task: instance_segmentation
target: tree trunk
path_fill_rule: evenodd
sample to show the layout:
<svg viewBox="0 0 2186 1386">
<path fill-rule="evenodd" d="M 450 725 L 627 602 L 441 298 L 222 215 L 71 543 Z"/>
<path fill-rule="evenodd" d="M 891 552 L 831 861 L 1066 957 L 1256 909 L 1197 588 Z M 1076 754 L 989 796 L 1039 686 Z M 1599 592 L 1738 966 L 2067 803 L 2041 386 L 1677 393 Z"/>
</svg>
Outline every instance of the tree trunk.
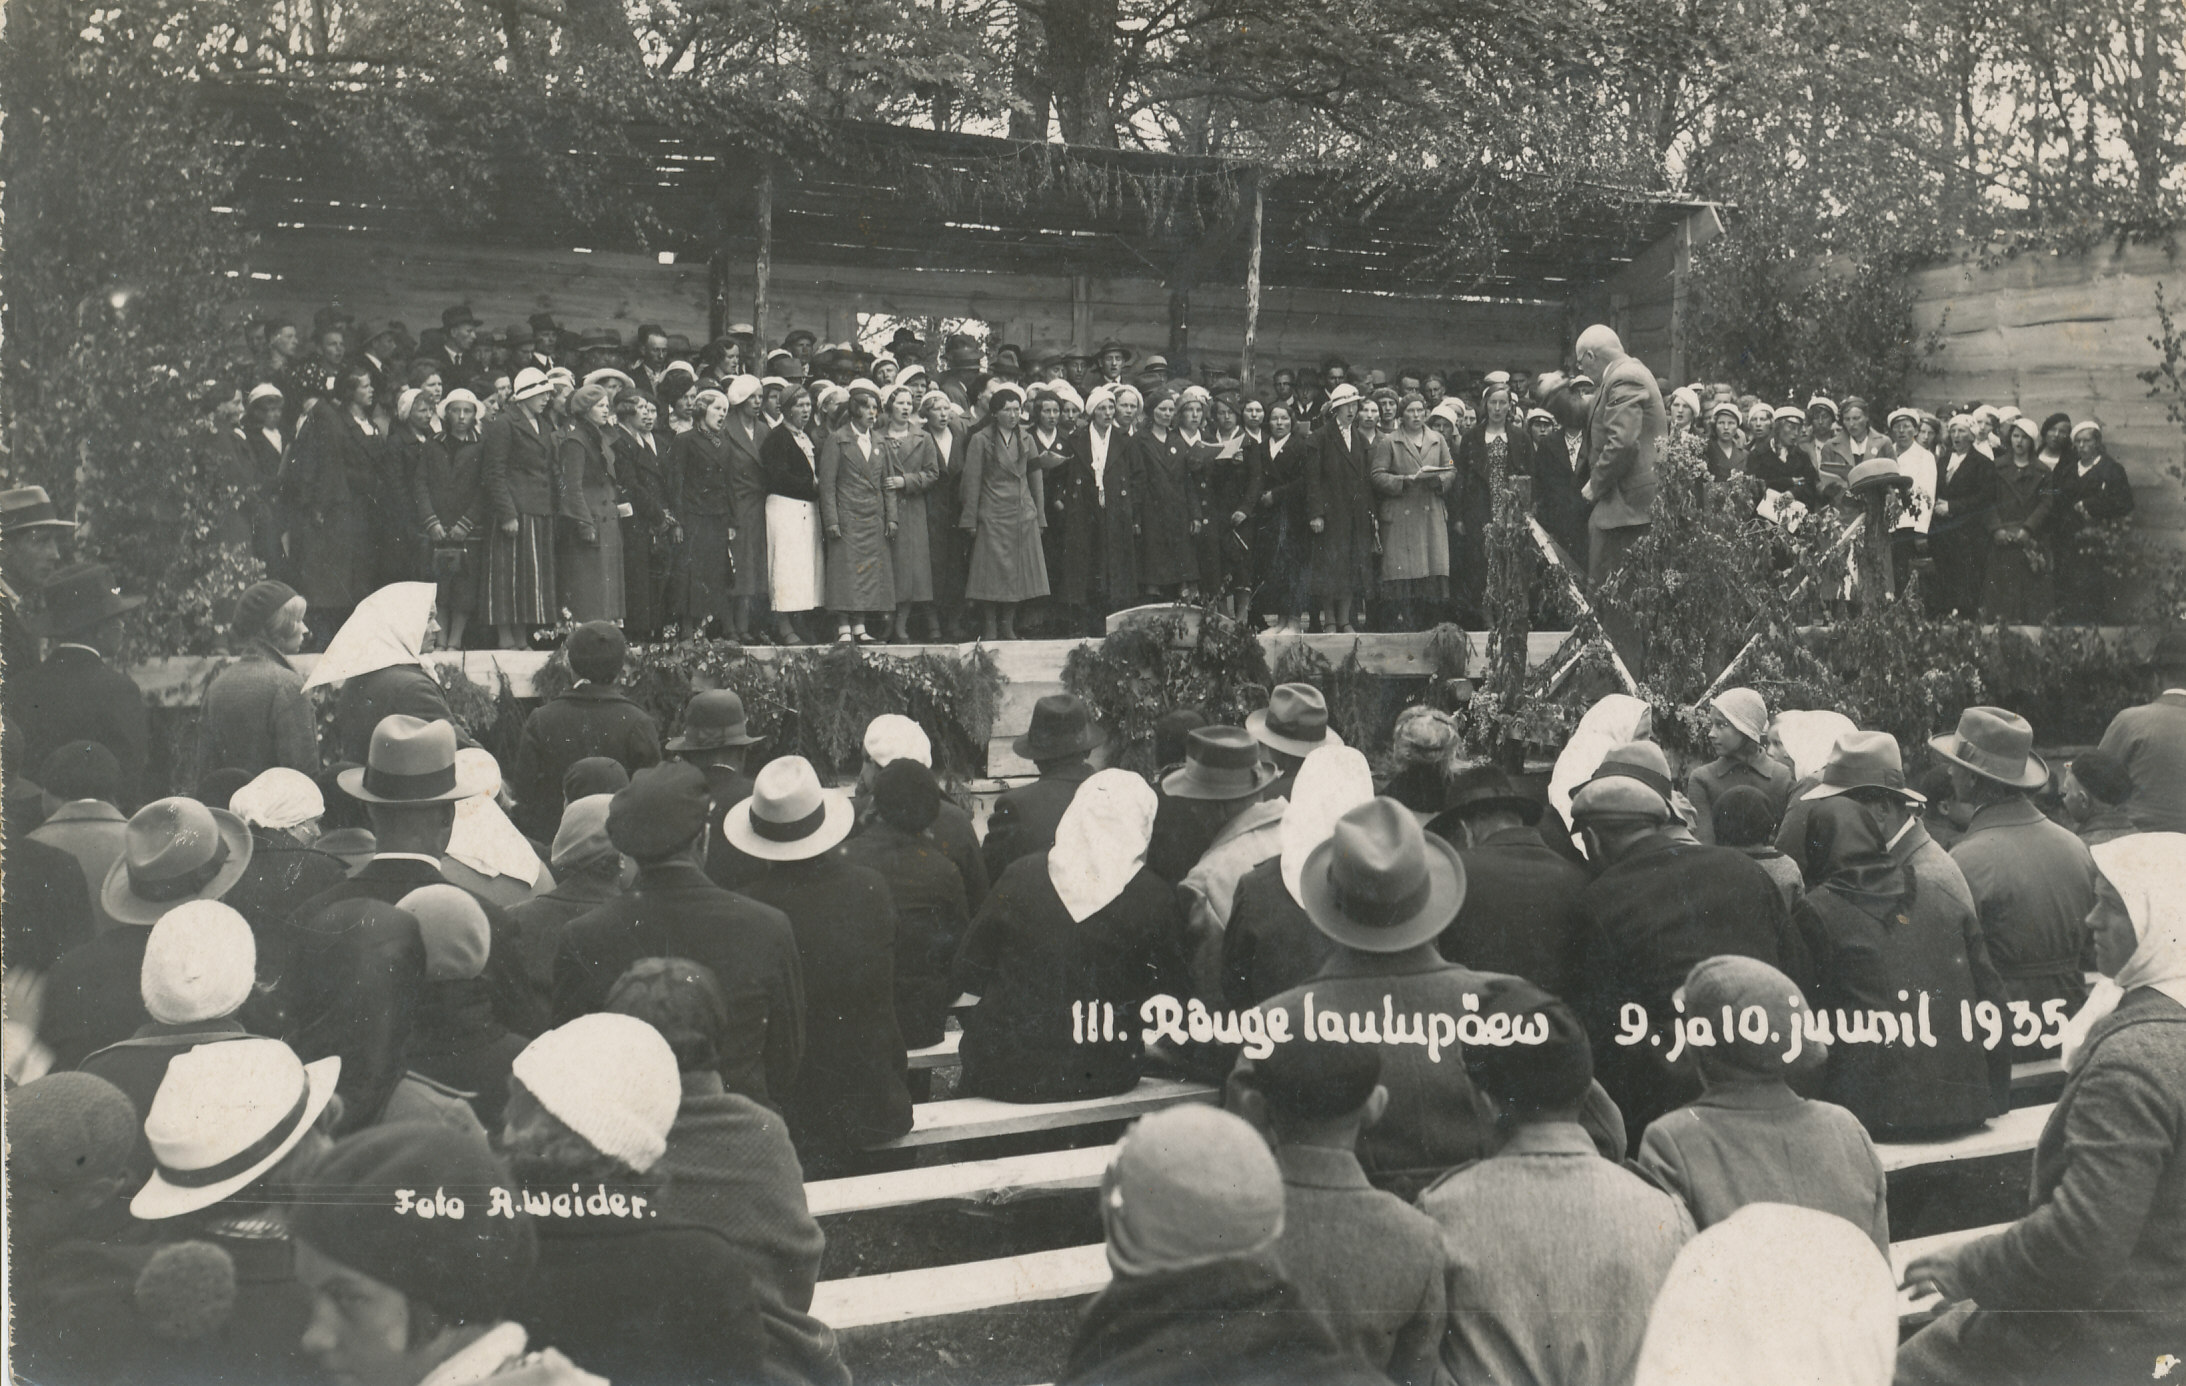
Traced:
<svg viewBox="0 0 2186 1386">
<path fill-rule="evenodd" d="M 1045 32 L 1046 87 L 1051 91 L 1063 139 L 1070 144 L 1114 149 L 1120 146 L 1114 118 L 1114 97 L 1120 69 L 1119 0 L 1058 0 L 1042 8 Z"/>
<path fill-rule="evenodd" d="M 1011 139 L 1045 141 L 1048 129 L 1048 115 L 1053 96 L 1049 78 L 1049 55 L 1044 21 L 1034 10 L 1020 6 L 1016 11 L 1017 29 L 1012 69 L 1012 94 L 1018 104 L 1009 112 L 1008 134 Z"/>
<path fill-rule="evenodd" d="M 563 34 L 572 46 L 580 51 L 608 54 L 635 59 L 640 56 L 640 49 L 621 0 L 563 0 Z"/>
</svg>

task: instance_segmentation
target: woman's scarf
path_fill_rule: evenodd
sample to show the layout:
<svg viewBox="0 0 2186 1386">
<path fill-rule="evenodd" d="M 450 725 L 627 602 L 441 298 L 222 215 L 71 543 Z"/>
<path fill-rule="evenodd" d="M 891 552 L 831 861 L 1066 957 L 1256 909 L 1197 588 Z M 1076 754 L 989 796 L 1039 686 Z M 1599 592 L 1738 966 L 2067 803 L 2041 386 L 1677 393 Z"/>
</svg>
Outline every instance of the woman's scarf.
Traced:
<svg viewBox="0 0 2186 1386">
<path fill-rule="evenodd" d="M 310 688 L 334 684 L 388 667 L 421 664 L 424 635 L 436 605 L 437 585 L 429 582 L 402 582 L 382 587 L 359 603 L 319 659 L 304 686 Z"/>
<path fill-rule="evenodd" d="M 1096 772 L 1079 787 L 1057 827 L 1054 846 L 1047 856 L 1048 875 L 1065 909 L 1074 922 L 1081 922 L 1116 900 L 1144 866 L 1158 802 L 1152 789 L 1142 777 L 1119 768 Z"/>
<path fill-rule="evenodd" d="M 311 778 L 292 768 L 274 767 L 263 772 L 234 793 L 227 807 L 252 827 L 286 831 L 316 820 L 324 815 L 325 807 L 321 790 Z"/>
<path fill-rule="evenodd" d="M 465 748 L 457 751 L 458 782 L 479 785 L 479 793 L 457 802 L 454 825 L 446 855 L 485 876 L 505 876 L 535 886 L 542 866 L 534 849 L 496 801 L 502 785 L 498 764 L 490 753 L 478 748 Z"/>
<path fill-rule="evenodd" d="M 2062 1055 L 2068 1071 L 2076 1069 L 2085 1055 L 2085 1042 L 2094 1025 L 2116 1008 L 2126 993 L 2137 987 L 2150 987 L 2186 1006 L 2186 898 L 2181 898 L 2180 881 L 2186 881 L 2186 833 L 2144 833 L 2128 835 L 2090 848 L 2099 872 L 2124 901 L 2137 938 L 2135 950 L 2116 975 L 2097 984 L 2079 1012 L 2068 1022 L 2063 1035 Z"/>
<path fill-rule="evenodd" d="M 1555 763 L 1547 790 L 1547 798 L 1567 823 L 1570 818 L 1572 792 L 1595 773 L 1610 750 L 1632 741 L 1646 739 L 1651 725 L 1651 706 L 1643 700 L 1627 694 L 1609 694 L 1600 700 L 1584 714 Z"/>
<path fill-rule="evenodd" d="M 1877 809 L 1848 797 L 1832 797 L 1815 802 L 1807 822 L 1800 863 L 1803 877 L 1820 885 L 1879 921 L 1900 910 L 1913 889 L 1913 873 L 1890 858 Z"/>
<path fill-rule="evenodd" d="M 1362 752 L 1352 747 L 1324 746 L 1308 754 L 1297 774 L 1279 830 L 1280 875 L 1291 898 L 1302 905 L 1302 874 L 1306 860 L 1313 850 L 1331 837 L 1338 818 L 1376 797 L 1371 767 Z"/>
<path fill-rule="evenodd" d="M 1795 777 L 1807 779 L 1819 776 L 1838 740 L 1844 733 L 1858 729 L 1852 719 L 1838 712 L 1825 710 L 1787 710 L 1777 714 L 1773 725 L 1777 739 L 1790 759 Z"/>
</svg>

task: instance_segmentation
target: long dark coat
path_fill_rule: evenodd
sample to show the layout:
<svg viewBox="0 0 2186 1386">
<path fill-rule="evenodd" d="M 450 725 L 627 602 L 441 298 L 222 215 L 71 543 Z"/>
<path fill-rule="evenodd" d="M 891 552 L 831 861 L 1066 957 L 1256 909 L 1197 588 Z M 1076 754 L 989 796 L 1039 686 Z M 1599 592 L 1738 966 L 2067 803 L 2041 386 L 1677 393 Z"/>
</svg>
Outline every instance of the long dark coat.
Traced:
<svg viewBox="0 0 2186 1386">
<path fill-rule="evenodd" d="M 1093 608 L 1103 614 L 1133 605 L 1141 589 L 1137 577 L 1137 542 L 1140 451 L 1133 437 L 1117 427 L 1111 430 L 1099 490 L 1096 494 L 1089 427 L 1074 432 L 1065 443 L 1066 464 L 1047 476 L 1050 526 L 1046 542 L 1059 553 L 1054 596 L 1070 605 Z"/>
<path fill-rule="evenodd" d="M 368 430 L 332 401 L 320 401 L 306 416 L 296 438 L 295 472 L 300 514 L 291 534 L 300 583 L 298 589 L 312 607 L 335 611 L 350 609 L 380 585 L 373 520 L 379 511 L 381 489 L 390 477 L 387 438 Z"/>
<path fill-rule="evenodd" d="M 1183 910 L 1171 885 L 1142 868 L 1116 899 L 1081 921 L 1072 921 L 1050 878 L 1046 852 L 1021 857 L 997 880 L 956 961 L 954 985 L 982 999 L 966 1016 L 961 1051 L 965 1089 L 977 1095 L 1015 1102 L 1050 1102 L 1129 1091 L 1141 1076 L 1140 1006 L 1155 993 L 1186 996 L 1190 988 Z M 1114 1006 L 1116 1040 L 1088 1045 L 1072 1039 L 1074 1002 Z"/>
<path fill-rule="evenodd" d="M 671 507 L 685 529 L 680 579 L 689 584 L 666 614 L 694 633 L 710 615 L 727 624 L 734 622 L 728 597 L 755 581 L 764 589 L 765 573 L 753 574 L 735 570 L 729 531 L 735 523 L 728 476 L 727 444 L 722 435 L 696 426 L 678 436 L 671 449 L 669 470 L 673 491 Z"/>
<path fill-rule="evenodd" d="M 916 1049 L 941 1042 L 946 1014 L 957 993 L 951 985 L 950 970 L 970 919 L 963 880 L 956 866 L 930 832 L 908 833 L 885 822 L 873 821 L 846 842 L 845 852 L 851 861 L 875 871 L 885 881 L 898 918 L 894 954 L 894 992 L 897 1021 L 905 1045 Z"/>
<path fill-rule="evenodd" d="M 1136 519 L 1139 528 L 1138 577 L 1143 588 L 1151 589 L 1198 582 L 1201 574 L 1197 540 L 1191 526 L 1203 519 L 1191 448 L 1173 427 L 1163 439 L 1149 430 L 1133 437 L 1139 451 L 1138 472 L 1140 480 Z M 1116 462 L 1112 454 L 1109 469 L 1112 475 Z"/>
<path fill-rule="evenodd" d="M 800 1153 L 842 1153 L 905 1134 L 912 1124 L 904 1040 L 895 1012 L 895 955 L 899 926 L 886 880 L 877 872 L 833 851 L 803 862 L 776 862 L 746 891 L 754 901 L 774 906 L 790 919 L 806 980 L 806 1053 L 803 1077 L 784 1109 Z"/>
<path fill-rule="evenodd" d="M 617 687 L 586 682 L 568 690 L 531 712 L 523 725 L 515 762 L 506 780 L 518 806 L 514 819 L 529 836 L 543 841 L 553 837 L 563 812 L 562 779 L 571 764 L 591 756 L 614 759 L 632 774 L 661 762 L 659 728 L 652 718 Z"/>
<path fill-rule="evenodd" d="M 128 814 L 152 796 L 146 777 L 149 752 L 149 710 L 143 693 L 128 675 L 111 666 L 85 645 L 64 645 L 55 647 L 44 662 L 19 674 L 8 673 L 5 710 L 20 726 L 26 738 L 25 766 L 36 767 L 63 745 L 78 740 L 97 741 L 113 753 L 120 771 L 117 807 Z"/>
<path fill-rule="evenodd" d="M 2097 621 L 2107 614 L 2111 594 L 2105 590 L 2108 575 L 2099 557 L 2082 545 L 2083 532 L 2092 524 L 2120 520 L 2132 514 L 2136 504 L 2133 489 L 2124 468 L 2104 451 L 2090 457 L 2076 457 L 2059 465 L 2051 477 L 2055 501 L 2050 532 L 2056 558 L 2055 589 L 2059 614 L 2067 620 Z"/>
<path fill-rule="evenodd" d="M 939 468 L 937 480 L 926 496 L 926 521 L 928 528 L 928 556 L 932 571 L 934 602 L 946 608 L 962 603 L 968 574 L 969 537 L 959 530 L 962 503 L 961 482 L 968 439 L 965 427 L 951 422 L 947 430 L 950 440 L 946 457 L 941 455 L 941 446 L 937 439 L 935 447 Z"/>
<path fill-rule="evenodd" d="M 1372 595 L 1377 531 L 1376 500 L 1371 487 L 1371 443 L 1362 427 L 1354 426 L 1348 447 L 1340 429 L 1332 421 L 1314 436 L 1307 462 L 1308 519 L 1321 521 L 1324 529 L 1313 540 L 1313 592 L 1323 601 L 1355 599 Z"/>
<path fill-rule="evenodd" d="M 1531 473 L 1534 483 L 1534 516 L 1582 570 L 1586 564 L 1589 543 L 1587 530 L 1591 507 L 1582 494 L 1583 484 L 1576 472 L 1562 432 L 1558 431 L 1545 440 L 1529 439 Z"/>
<path fill-rule="evenodd" d="M 1260 587 L 1261 610 L 1283 617 L 1305 612 L 1311 604 L 1312 551 L 1314 538 L 1308 526 L 1308 470 L 1314 449 L 1309 435 L 1294 431 L 1276 452 L 1272 438 L 1253 445 L 1260 476 L 1260 495 L 1253 499 L 1259 527 L 1255 544 L 1255 579 Z"/>
<path fill-rule="evenodd" d="M 763 604 L 767 593 L 767 574 L 765 501 L 767 493 L 762 451 L 771 428 L 763 416 L 752 422 L 742 411 L 732 411 L 723 426 L 727 488 L 736 535 L 731 546 L 740 580 L 738 592 Z"/>
<path fill-rule="evenodd" d="M 384 717 L 401 714 L 427 721 L 444 720 L 456 722 L 441 685 L 420 665 L 404 664 L 371 671 L 345 680 L 338 696 L 329 738 L 335 758 L 359 765 L 367 761 L 372 734 Z M 465 745 L 473 744 L 458 728 L 458 741 Z"/>
<path fill-rule="evenodd" d="M 988 882 L 998 881 L 1008 866 L 1020 856 L 1047 851 L 1053 845 L 1056 829 L 1079 787 L 1095 772 L 1089 761 L 1074 761 L 1040 777 L 1032 783 L 998 795 L 990 815 L 982 851 Z"/>
<path fill-rule="evenodd" d="M 1534 827 L 1513 827 L 1493 834 L 1475 846 L 1459 851 L 1466 868 L 1466 895 L 1455 920 L 1436 941 L 1442 956 L 1475 970 L 1521 976 L 1559 997 L 1574 998 L 1580 994 L 1588 924 L 1581 902 L 1588 880 L 1584 871 L 1545 845 Z"/>
<path fill-rule="evenodd" d="M 625 427 L 614 437 L 615 473 L 622 499 L 633 513 L 620 517 L 624 571 L 624 629 L 634 638 L 645 639 L 657 632 L 665 620 L 658 579 L 666 573 L 666 563 L 655 564 L 654 537 L 663 524 L 666 480 L 656 434 L 640 435 Z"/>
<path fill-rule="evenodd" d="M 1948 506 L 1948 513 L 1937 513 L 1929 526 L 1929 550 L 1935 566 L 1935 587 L 1930 596 L 1931 609 L 1973 617 L 1978 613 L 1992 539 L 1994 506 L 1997 494 L 1996 463 L 1977 447 L 1960 461 L 1957 470 L 1945 479 L 1948 455 L 1937 456 L 1938 502 Z"/>
</svg>

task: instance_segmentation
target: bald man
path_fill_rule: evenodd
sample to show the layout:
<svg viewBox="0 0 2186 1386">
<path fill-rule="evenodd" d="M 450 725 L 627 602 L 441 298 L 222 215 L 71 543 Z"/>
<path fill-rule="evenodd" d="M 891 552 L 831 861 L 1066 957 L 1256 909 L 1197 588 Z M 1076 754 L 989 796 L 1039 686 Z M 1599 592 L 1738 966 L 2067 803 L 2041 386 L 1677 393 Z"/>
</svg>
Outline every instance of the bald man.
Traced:
<svg viewBox="0 0 2186 1386">
<path fill-rule="evenodd" d="M 1581 471 L 1588 478 L 1582 495 L 1592 506 L 1589 519 L 1589 580 L 1596 588 L 1616 572 L 1631 546 L 1647 533 L 1667 436 L 1667 413 L 1655 378 L 1642 362 L 1626 354 L 1616 332 L 1599 323 L 1584 330 L 1577 340 L 1576 357 L 1580 370 L 1599 384 L 1587 422 Z"/>
</svg>

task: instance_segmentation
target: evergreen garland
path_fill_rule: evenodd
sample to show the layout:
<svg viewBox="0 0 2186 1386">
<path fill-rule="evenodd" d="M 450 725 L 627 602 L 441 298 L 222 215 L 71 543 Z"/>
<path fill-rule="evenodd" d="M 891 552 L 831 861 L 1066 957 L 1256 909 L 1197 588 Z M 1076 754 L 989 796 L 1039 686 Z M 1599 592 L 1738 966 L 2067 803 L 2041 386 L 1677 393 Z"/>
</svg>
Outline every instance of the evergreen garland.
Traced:
<svg viewBox="0 0 2186 1386">
<path fill-rule="evenodd" d="M 1149 775 L 1157 771 L 1153 745 L 1154 724 L 1168 710 L 1196 706 L 1212 723 L 1242 725 L 1247 715 L 1265 706 L 1273 677 L 1261 643 L 1246 626 L 1207 607 L 1189 615 L 1180 613 L 1132 623 L 1108 635 L 1098 645 L 1083 644 L 1070 651 L 1062 675 L 1063 687 L 1086 700 L 1112 740 L 1111 763 Z"/>
</svg>

